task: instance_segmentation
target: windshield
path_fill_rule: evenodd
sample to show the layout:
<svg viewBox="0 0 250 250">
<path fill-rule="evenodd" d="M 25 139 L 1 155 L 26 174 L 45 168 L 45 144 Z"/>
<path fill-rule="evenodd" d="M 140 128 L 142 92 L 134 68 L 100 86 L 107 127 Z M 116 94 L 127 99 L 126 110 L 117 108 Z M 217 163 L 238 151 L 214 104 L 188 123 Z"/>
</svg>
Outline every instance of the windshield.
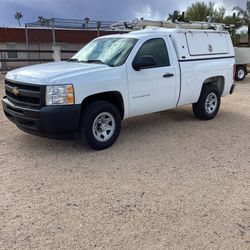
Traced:
<svg viewBox="0 0 250 250">
<path fill-rule="evenodd" d="M 92 41 L 80 50 L 77 54 L 72 57 L 69 61 L 81 62 L 90 63 L 97 63 L 106 64 L 113 67 L 123 65 L 126 60 L 135 45 L 138 40 L 131 38 L 101 38 Z"/>
</svg>

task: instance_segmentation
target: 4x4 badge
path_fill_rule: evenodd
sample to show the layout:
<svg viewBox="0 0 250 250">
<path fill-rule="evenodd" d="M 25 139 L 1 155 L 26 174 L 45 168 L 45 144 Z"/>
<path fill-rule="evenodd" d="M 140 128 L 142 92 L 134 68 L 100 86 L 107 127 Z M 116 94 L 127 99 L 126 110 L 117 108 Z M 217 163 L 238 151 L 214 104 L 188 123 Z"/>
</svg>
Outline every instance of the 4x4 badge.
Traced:
<svg viewBox="0 0 250 250">
<path fill-rule="evenodd" d="M 14 87 L 12 91 L 12 92 L 15 96 L 19 96 L 20 94 L 20 89 L 19 91 L 18 87 Z"/>
</svg>

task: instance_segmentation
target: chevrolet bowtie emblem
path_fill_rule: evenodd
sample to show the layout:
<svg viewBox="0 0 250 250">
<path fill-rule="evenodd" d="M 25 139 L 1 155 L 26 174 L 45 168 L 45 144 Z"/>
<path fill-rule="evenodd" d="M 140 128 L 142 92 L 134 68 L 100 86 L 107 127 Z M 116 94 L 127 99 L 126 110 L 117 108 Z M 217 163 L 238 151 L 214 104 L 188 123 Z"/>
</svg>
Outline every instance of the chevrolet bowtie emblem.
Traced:
<svg viewBox="0 0 250 250">
<path fill-rule="evenodd" d="M 14 87 L 12 91 L 12 92 L 15 96 L 19 96 L 20 94 L 20 89 L 19 91 L 18 87 Z"/>
</svg>

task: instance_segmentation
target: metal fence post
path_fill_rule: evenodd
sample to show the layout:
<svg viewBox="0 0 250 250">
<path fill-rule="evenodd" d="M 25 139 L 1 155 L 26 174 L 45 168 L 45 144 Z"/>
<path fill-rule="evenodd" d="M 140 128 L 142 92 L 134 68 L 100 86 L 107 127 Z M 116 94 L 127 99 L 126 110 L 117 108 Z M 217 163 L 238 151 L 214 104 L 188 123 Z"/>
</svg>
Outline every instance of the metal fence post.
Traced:
<svg viewBox="0 0 250 250">
<path fill-rule="evenodd" d="M 100 35 L 101 23 L 101 21 L 97 21 L 97 37 L 101 36 Z"/>
<path fill-rule="evenodd" d="M 25 25 L 25 30 L 26 44 L 26 49 L 29 50 L 29 44 L 28 31 L 28 27 L 29 26 Z M 27 55 L 27 59 L 30 60 L 30 54 L 28 51 Z M 30 64 L 30 62 L 27 63 Z"/>
<path fill-rule="evenodd" d="M 53 58 L 55 62 L 57 62 L 61 61 L 61 50 L 60 46 L 52 46 L 53 54 Z"/>
<path fill-rule="evenodd" d="M 56 40 L 55 31 L 54 18 L 52 20 L 52 34 L 53 42 L 53 46 L 56 46 Z"/>
<path fill-rule="evenodd" d="M 1 70 L 6 70 L 7 68 L 6 61 L 5 63 L 6 58 L 6 54 L 8 53 L 2 52 L 1 55 L 1 59 L 3 59 L 3 62 L 1 62 Z"/>
</svg>

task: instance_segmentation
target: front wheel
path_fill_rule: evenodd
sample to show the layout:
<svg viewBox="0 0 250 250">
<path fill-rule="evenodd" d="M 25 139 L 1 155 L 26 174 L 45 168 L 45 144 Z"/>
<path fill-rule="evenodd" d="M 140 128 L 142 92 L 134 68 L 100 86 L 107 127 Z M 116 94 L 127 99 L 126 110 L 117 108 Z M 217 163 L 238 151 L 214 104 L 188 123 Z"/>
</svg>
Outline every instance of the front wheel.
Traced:
<svg viewBox="0 0 250 250">
<path fill-rule="evenodd" d="M 80 138 L 82 142 L 86 142 L 92 149 L 96 150 L 100 150 L 105 149 L 113 145 L 119 135 L 121 127 L 121 117 L 119 112 L 115 106 L 108 102 L 100 101 L 95 102 L 91 103 L 85 107 L 82 113 L 82 123 L 80 129 Z"/>
<path fill-rule="evenodd" d="M 215 117 L 219 110 L 220 106 L 220 96 L 219 92 L 216 87 L 215 87 L 211 85 L 205 85 L 203 88 L 199 99 L 198 102 L 193 104 L 193 112 L 196 117 L 203 120 L 209 120 Z"/>
</svg>

